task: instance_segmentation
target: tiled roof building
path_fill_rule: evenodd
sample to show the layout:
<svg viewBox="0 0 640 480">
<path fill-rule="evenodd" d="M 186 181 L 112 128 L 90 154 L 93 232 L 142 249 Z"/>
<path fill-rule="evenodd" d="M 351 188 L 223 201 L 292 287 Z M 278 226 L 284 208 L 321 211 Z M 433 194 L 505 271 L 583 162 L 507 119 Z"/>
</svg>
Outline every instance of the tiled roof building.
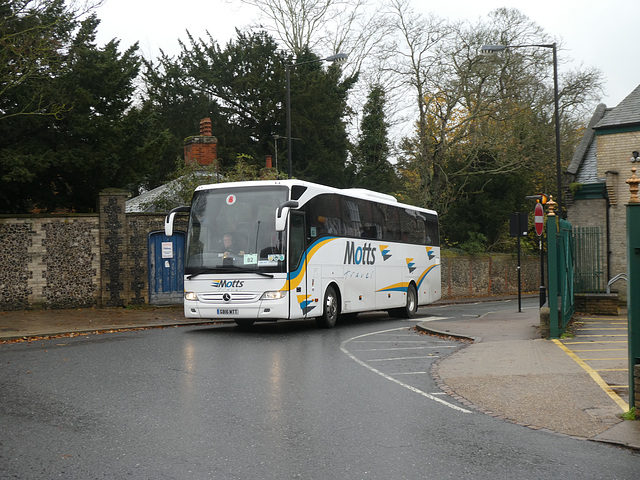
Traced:
<svg viewBox="0 0 640 480">
<path fill-rule="evenodd" d="M 567 170 L 571 178 L 573 198 L 568 204 L 567 211 L 568 219 L 574 227 L 597 227 L 601 233 L 600 259 L 602 280 L 605 288 L 609 280 L 621 273 L 626 273 L 627 264 L 626 215 L 625 205 L 629 202 L 630 195 L 628 186 L 625 182 L 631 175 L 633 152 L 640 150 L 640 84 L 616 107 L 608 108 L 603 104 L 598 105 Z M 612 291 L 618 290 L 621 298 L 626 298 L 627 285 L 623 280 L 612 285 Z"/>
</svg>

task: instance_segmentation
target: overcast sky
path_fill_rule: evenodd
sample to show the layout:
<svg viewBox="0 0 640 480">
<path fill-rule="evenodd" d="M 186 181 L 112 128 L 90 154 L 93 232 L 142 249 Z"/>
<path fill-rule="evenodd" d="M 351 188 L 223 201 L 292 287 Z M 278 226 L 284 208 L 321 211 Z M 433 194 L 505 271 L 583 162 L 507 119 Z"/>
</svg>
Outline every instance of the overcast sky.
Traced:
<svg viewBox="0 0 640 480">
<path fill-rule="evenodd" d="M 541 26 L 551 36 L 562 40 L 565 50 L 561 55 L 572 57 L 575 65 L 593 66 L 603 71 L 606 80 L 603 101 L 610 107 L 615 106 L 640 84 L 640 0 L 634 0 L 460 0 L 413 0 L 414 8 L 423 13 L 432 12 L 438 16 L 452 20 L 469 20 L 473 22 L 498 7 L 515 7 Z M 141 52 L 146 58 L 155 58 L 160 48 L 171 55 L 178 52 L 178 39 L 185 39 L 187 29 L 196 37 L 205 36 L 207 29 L 222 47 L 235 36 L 235 28 L 242 29 L 253 20 L 257 20 L 256 11 L 244 6 L 237 0 L 231 3 L 227 0 L 108 0 L 96 11 L 101 23 L 98 29 L 98 40 L 100 44 L 117 37 L 125 48 L 138 41 Z M 332 52 L 317 52 L 320 56 Z"/>
</svg>

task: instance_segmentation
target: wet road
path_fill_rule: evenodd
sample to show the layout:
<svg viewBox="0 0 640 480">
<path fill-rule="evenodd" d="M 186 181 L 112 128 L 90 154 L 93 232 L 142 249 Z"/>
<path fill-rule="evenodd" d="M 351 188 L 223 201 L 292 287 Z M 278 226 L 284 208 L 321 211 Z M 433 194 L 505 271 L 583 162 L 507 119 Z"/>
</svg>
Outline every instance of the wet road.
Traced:
<svg viewBox="0 0 640 480">
<path fill-rule="evenodd" d="M 429 373 L 433 362 L 456 351 L 460 343 L 416 333 L 413 322 L 391 319 L 385 314 L 366 314 L 329 330 L 316 329 L 314 322 L 259 324 L 246 331 L 231 325 L 173 328 L 80 337 L 1 346 L 0 351 L 0 478 L 139 478 L 290 479 L 559 478 L 635 478 L 640 468 L 640 455 L 634 452 L 522 427 L 470 410 L 439 391 Z M 441 307 L 436 314 L 453 318 L 478 312 L 478 306 Z"/>
</svg>

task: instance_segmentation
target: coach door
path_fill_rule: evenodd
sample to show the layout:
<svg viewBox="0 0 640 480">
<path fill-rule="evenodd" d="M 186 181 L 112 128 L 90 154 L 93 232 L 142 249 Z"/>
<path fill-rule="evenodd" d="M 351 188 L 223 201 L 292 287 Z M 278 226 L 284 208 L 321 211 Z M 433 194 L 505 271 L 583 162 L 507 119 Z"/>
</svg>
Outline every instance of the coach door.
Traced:
<svg viewBox="0 0 640 480">
<path fill-rule="evenodd" d="M 148 246 L 149 296 L 149 303 L 154 304 L 173 304 L 182 303 L 183 299 L 185 236 L 184 232 L 174 232 L 170 238 L 162 232 L 154 232 L 149 235 Z"/>
<path fill-rule="evenodd" d="M 306 246 L 305 214 L 298 211 L 290 211 L 290 218 L 289 253 L 288 252 L 290 276 L 293 279 L 300 279 L 300 281 L 290 293 L 290 317 L 295 318 L 306 317 L 309 310 L 309 302 L 307 294 L 306 256 L 305 252 Z"/>
</svg>

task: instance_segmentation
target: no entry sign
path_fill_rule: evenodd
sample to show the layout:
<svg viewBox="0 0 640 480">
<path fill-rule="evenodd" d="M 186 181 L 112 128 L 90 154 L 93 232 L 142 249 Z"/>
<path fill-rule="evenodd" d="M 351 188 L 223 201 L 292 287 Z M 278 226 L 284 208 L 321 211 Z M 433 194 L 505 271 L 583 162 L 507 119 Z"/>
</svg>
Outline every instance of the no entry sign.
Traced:
<svg viewBox="0 0 640 480">
<path fill-rule="evenodd" d="M 538 236 L 542 235 L 544 228 L 544 211 L 541 203 L 536 203 L 534 210 L 534 222 L 535 230 Z"/>
</svg>

